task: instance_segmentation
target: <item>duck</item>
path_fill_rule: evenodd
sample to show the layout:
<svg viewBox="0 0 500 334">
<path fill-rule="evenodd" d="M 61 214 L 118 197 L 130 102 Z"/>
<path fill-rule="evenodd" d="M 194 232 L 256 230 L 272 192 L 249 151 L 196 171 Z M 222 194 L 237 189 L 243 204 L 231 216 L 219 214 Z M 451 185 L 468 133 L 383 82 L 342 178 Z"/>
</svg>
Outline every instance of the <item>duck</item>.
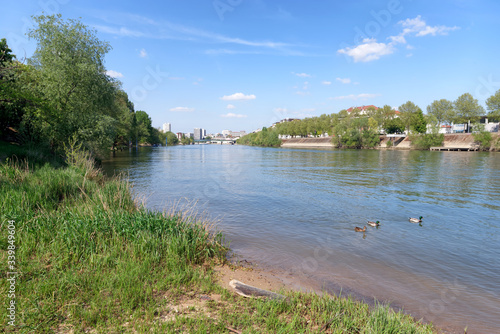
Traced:
<svg viewBox="0 0 500 334">
<path fill-rule="evenodd" d="M 365 225 L 363 229 L 362 229 L 359 227 L 355 227 L 355 231 L 358 232 L 365 232 L 366 231 L 366 227 Z"/>
<path fill-rule="evenodd" d="M 412 223 L 421 223 L 423 218 L 421 215 L 419 218 L 409 218 L 409 221 Z"/>
<path fill-rule="evenodd" d="M 374 227 L 378 227 L 380 224 L 380 222 L 379 221 L 373 222 L 374 221 L 369 221 L 366 223 L 370 226 Z"/>
</svg>

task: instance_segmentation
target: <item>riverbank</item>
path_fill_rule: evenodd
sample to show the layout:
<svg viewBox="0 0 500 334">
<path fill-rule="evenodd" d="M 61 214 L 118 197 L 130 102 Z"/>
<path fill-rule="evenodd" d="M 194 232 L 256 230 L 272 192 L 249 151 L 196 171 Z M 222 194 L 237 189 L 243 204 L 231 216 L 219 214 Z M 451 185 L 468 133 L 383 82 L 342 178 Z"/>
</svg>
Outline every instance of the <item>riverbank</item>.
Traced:
<svg viewBox="0 0 500 334">
<path fill-rule="evenodd" d="M 459 150 L 466 151 L 471 150 L 473 151 L 478 150 L 479 146 L 476 142 L 472 134 L 468 133 L 464 134 L 445 134 L 442 149 L 447 150 Z M 332 142 L 332 137 L 323 137 L 321 138 L 298 138 L 282 139 L 281 147 L 296 148 L 334 148 L 335 146 Z M 409 137 L 393 137 L 384 135 L 380 137 L 380 145 L 374 148 L 385 149 L 399 149 L 406 150 L 413 149 Z M 494 142 L 499 140 L 500 136 L 499 134 L 492 134 Z M 388 141 L 392 143 L 392 145 L 387 145 Z"/>
<path fill-rule="evenodd" d="M 379 305 L 372 307 L 349 299 L 286 291 L 283 285 L 262 285 L 264 289 L 281 290 L 287 301 L 269 301 L 243 298 L 218 281 L 221 277 L 236 278 L 248 284 L 259 286 L 259 281 L 270 282 L 272 277 L 259 273 L 255 276 L 247 275 L 258 271 L 241 268 L 238 275 L 226 262 L 223 236 L 211 227 L 211 223 L 186 214 L 152 212 L 140 207 L 132 199 L 129 185 L 123 180 L 105 178 L 84 153 L 73 152 L 68 167 L 55 168 L 47 164 L 30 165 L 22 161 L 4 161 L 0 166 L 0 196 L 2 229 L 0 259 L 3 278 L 8 271 L 15 280 L 9 284 L 5 278 L 0 284 L 8 292 L 8 284 L 14 287 L 15 296 L 4 294 L 1 298 L 2 305 L 16 304 L 9 321 L 5 312 L 0 325 L 3 332 L 29 331 L 66 333 L 95 331 L 100 332 L 172 332 L 176 331 L 221 333 L 238 332 L 400 332 L 433 333 L 432 327 L 421 324 L 404 314 Z M 15 248 L 15 262 L 8 268 L 9 245 Z M 15 239 L 8 238 L 6 224 L 14 225 Z M 217 263 L 223 263 L 224 274 L 218 274 Z"/>
</svg>

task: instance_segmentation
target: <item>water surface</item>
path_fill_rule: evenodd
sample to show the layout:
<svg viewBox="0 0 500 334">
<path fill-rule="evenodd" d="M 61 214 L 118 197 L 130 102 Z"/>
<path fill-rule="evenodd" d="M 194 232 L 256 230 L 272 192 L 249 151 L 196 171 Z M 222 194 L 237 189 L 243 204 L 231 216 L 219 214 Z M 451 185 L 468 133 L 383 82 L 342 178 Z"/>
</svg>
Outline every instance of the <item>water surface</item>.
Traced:
<svg viewBox="0 0 500 334">
<path fill-rule="evenodd" d="M 148 208 L 166 211 L 174 203 L 180 206 L 196 201 L 198 209 L 219 219 L 219 226 L 230 241 L 232 250 L 241 257 L 271 268 L 280 268 L 291 281 L 307 282 L 319 289 L 335 292 L 351 293 L 368 301 L 374 298 L 390 302 L 414 315 L 455 332 L 462 332 L 466 325 L 470 333 L 487 333 L 500 332 L 500 171 L 500 157 L 499 153 L 353 150 L 273 149 L 218 145 L 197 145 L 181 147 L 146 148 L 118 153 L 103 165 L 106 173 L 127 172 L 137 194 L 145 196 Z M 378 220 L 383 224 L 378 228 L 367 227 L 367 233 L 354 233 L 354 226 L 364 227 L 367 220 Z M 425 216 L 422 225 L 409 223 L 408 217 Z"/>
</svg>

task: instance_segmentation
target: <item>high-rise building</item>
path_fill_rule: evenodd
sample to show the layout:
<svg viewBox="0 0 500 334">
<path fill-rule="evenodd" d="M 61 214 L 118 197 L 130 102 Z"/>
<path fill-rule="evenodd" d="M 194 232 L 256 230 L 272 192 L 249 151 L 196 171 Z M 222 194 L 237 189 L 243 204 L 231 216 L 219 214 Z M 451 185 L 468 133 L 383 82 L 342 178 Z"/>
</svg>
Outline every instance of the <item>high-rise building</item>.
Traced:
<svg viewBox="0 0 500 334">
<path fill-rule="evenodd" d="M 195 128 L 194 131 L 194 140 L 199 140 L 203 139 L 203 134 L 202 130 L 204 129 L 199 128 Z"/>
<path fill-rule="evenodd" d="M 164 123 L 163 126 L 163 131 L 164 133 L 172 131 L 171 130 L 171 123 Z"/>
</svg>

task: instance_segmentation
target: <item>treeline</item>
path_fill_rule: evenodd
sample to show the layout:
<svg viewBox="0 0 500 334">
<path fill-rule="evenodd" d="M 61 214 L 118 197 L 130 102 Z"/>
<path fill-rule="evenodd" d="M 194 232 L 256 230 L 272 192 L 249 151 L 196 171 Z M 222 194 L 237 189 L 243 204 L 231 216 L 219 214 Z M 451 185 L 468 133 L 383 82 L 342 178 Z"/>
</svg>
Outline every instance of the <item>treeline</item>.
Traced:
<svg viewBox="0 0 500 334">
<path fill-rule="evenodd" d="M 237 144 L 253 146 L 268 147 L 278 147 L 281 145 L 281 141 L 278 136 L 278 132 L 273 129 L 268 129 L 264 126 L 261 131 L 257 132 L 251 133 L 242 137 L 237 140 Z"/>
<path fill-rule="evenodd" d="M 122 89 L 119 81 L 107 75 L 103 57 L 111 50 L 109 43 L 101 41 L 96 37 L 96 31 L 90 29 L 77 20 L 62 20 L 61 15 L 41 16 L 34 17 L 35 27 L 28 32 L 28 37 L 36 41 L 37 46 L 33 56 L 24 63 L 18 61 L 8 46 L 6 39 L 0 41 L 0 137 L 23 144 L 34 144 L 38 146 L 47 146 L 55 152 L 59 151 L 72 140 L 82 144 L 88 150 L 97 156 L 102 155 L 111 148 L 131 143 L 150 144 L 165 143 L 165 135 L 152 126 L 151 117 L 144 111 L 135 109 L 126 92 Z"/>
<path fill-rule="evenodd" d="M 473 130 L 482 147 L 487 148 L 491 145 L 491 134 L 484 130 L 483 125 L 479 123 L 480 118 L 486 114 L 485 110 L 471 94 L 465 93 L 452 102 L 444 99 L 433 101 L 427 108 L 427 114 L 424 114 L 421 108 L 410 100 L 398 107 L 398 112 L 389 105 L 385 105 L 381 108 L 368 107 L 363 111 L 355 108 L 349 112 L 345 109 L 333 114 L 290 121 L 277 124 L 267 132 L 266 137 L 276 138 L 280 135 L 284 136 L 301 137 L 327 135 L 332 136 L 332 141 L 337 147 L 354 148 L 368 148 L 377 146 L 380 141 L 380 133 L 392 134 L 405 132 L 410 135 L 414 147 L 424 149 L 442 144 L 444 136 L 438 132 L 442 124 L 466 124 L 467 133 Z M 487 115 L 491 121 L 500 121 L 500 90 L 486 100 L 486 104 L 489 111 Z M 239 143 L 251 145 L 265 146 L 278 146 L 274 141 L 272 145 L 265 141 L 266 145 L 260 145 L 264 137 L 256 134 L 250 134 L 240 139 Z"/>
</svg>

